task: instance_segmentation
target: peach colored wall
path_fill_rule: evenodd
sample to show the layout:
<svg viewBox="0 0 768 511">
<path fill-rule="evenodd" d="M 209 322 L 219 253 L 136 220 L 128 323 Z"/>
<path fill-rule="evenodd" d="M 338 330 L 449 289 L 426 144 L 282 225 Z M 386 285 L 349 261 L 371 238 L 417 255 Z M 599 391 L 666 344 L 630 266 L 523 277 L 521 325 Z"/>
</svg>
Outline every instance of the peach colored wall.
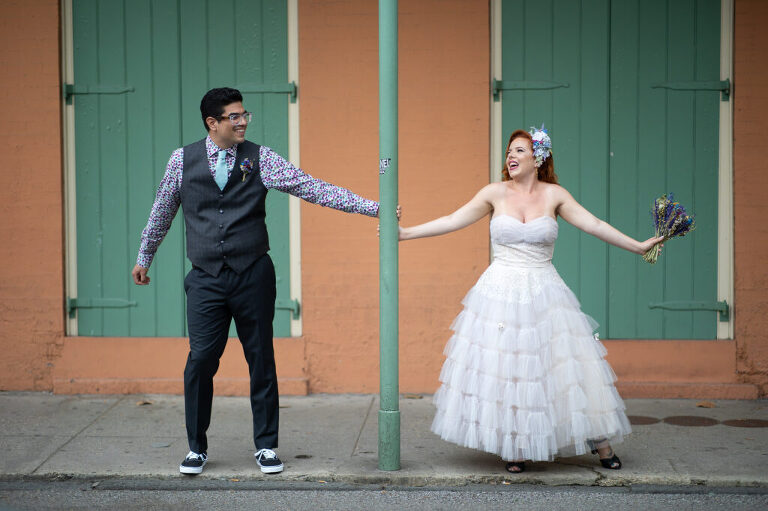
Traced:
<svg viewBox="0 0 768 511">
<path fill-rule="evenodd" d="M 6 242 L 0 248 L 0 390 L 53 390 L 57 392 L 180 392 L 186 339 L 68 338 L 64 336 L 62 192 L 59 69 L 59 2 L 55 0 L 6 0 L 0 4 L 1 109 L 6 119 L 0 132 L 6 148 L 0 177 L 0 234 Z M 765 226 L 768 181 L 757 141 L 768 131 L 767 71 L 761 60 L 768 47 L 768 3 L 756 0 L 736 0 L 734 101 L 735 169 L 736 341 L 605 341 L 611 362 L 620 378 L 619 389 L 627 397 L 755 397 L 768 395 L 768 268 L 768 230 Z M 400 199 L 409 225 L 453 210 L 488 181 L 488 1 L 400 0 Z M 275 340 L 281 392 L 378 392 L 378 243 L 375 233 L 376 220 L 302 204 L 303 338 Z M 378 195 L 377 2 L 357 0 L 299 1 L 302 166 L 314 174 L 375 199 Z M 449 324 L 460 309 L 460 300 L 488 263 L 487 222 L 482 222 L 460 234 L 401 244 L 400 376 L 403 392 L 432 392 L 436 386 Z M 217 393 L 246 394 L 246 367 L 236 340 L 227 347 L 217 379 Z M 28 169 L 32 160 L 35 168 L 24 180 L 16 177 L 15 168 Z M 152 351 L 153 364 L 145 364 L 147 349 Z"/>
<path fill-rule="evenodd" d="M 768 172 L 763 141 L 768 133 L 768 67 L 764 64 L 768 51 L 768 32 L 764 29 L 768 23 L 768 3 L 763 0 L 737 0 L 735 4 L 734 79 L 734 197 L 735 306 L 734 310 L 738 359 L 737 365 L 742 381 L 758 385 L 762 396 L 768 395 L 768 223 Z"/>
<path fill-rule="evenodd" d="M 50 390 L 52 386 L 51 365 L 59 349 L 63 330 L 62 201 L 59 60 L 59 0 L 3 0 L 0 4 L 0 109 L 4 120 L 0 124 L 0 139 L 3 143 L 3 155 L 0 166 L 0 318 L 0 390 Z"/>
<path fill-rule="evenodd" d="M 399 5 L 399 191 L 405 222 L 416 223 L 454 210 L 488 182 L 488 123 L 489 17 L 487 1 L 400 0 Z M 319 2 L 302 0 L 299 11 L 302 166 L 309 171 L 371 198 L 378 198 L 378 74 L 377 3 L 356 1 Z M 374 222 L 306 205 L 302 206 L 302 254 L 304 327 L 311 392 L 378 392 L 378 245 Z M 400 245 L 400 379 L 402 391 L 434 391 L 451 320 L 460 309 L 460 300 L 488 262 L 487 222 L 449 237 Z"/>
<path fill-rule="evenodd" d="M 61 355 L 56 361 L 53 378 L 53 392 L 66 394 L 85 393 L 158 393 L 183 394 L 183 372 L 189 346 L 187 338 L 131 338 L 65 337 Z M 307 394 L 308 389 L 304 361 L 304 341 L 300 338 L 275 339 L 275 354 L 279 389 L 282 394 Z M 220 366 L 214 381 L 216 393 L 220 395 L 249 395 L 249 375 L 238 339 L 230 339 L 220 362 Z"/>
</svg>

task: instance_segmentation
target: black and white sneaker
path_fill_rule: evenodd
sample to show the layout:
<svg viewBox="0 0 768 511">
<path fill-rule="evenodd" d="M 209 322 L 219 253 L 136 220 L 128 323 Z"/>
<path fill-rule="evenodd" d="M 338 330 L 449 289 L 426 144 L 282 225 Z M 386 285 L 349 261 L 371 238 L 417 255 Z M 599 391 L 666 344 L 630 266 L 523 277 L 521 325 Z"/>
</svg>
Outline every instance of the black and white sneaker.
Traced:
<svg viewBox="0 0 768 511">
<path fill-rule="evenodd" d="M 198 474 L 202 473 L 204 465 L 206 464 L 207 459 L 207 455 L 204 453 L 201 454 L 190 451 L 180 466 L 180 472 L 184 474 Z"/>
<path fill-rule="evenodd" d="M 284 465 L 273 450 L 269 449 L 261 449 L 254 454 L 263 474 L 264 473 L 278 473 L 283 471 Z"/>
</svg>

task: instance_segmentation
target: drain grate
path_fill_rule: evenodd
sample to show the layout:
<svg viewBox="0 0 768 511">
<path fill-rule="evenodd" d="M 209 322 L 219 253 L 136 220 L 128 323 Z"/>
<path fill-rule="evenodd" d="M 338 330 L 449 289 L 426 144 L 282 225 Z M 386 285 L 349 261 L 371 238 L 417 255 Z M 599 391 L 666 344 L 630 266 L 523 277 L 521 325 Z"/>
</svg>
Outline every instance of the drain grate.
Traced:
<svg viewBox="0 0 768 511">
<path fill-rule="evenodd" d="M 664 423 L 680 426 L 694 426 L 698 427 L 705 426 L 712 426 L 720 423 L 718 420 L 707 417 L 695 416 L 672 416 L 663 419 Z"/>
<path fill-rule="evenodd" d="M 729 426 L 735 427 L 750 428 L 761 428 L 768 427 L 768 420 L 752 419 L 734 419 L 730 420 L 722 421 L 722 424 Z"/>
<path fill-rule="evenodd" d="M 719 424 L 732 427 L 751 428 L 764 428 L 768 427 L 768 420 L 754 419 L 732 419 L 720 421 L 709 417 L 695 416 L 672 416 L 661 419 L 649 416 L 629 415 L 627 417 L 632 425 L 650 425 L 662 422 L 673 425 L 680 426 L 698 427 L 703 426 L 711 426 Z"/>
<path fill-rule="evenodd" d="M 647 425 L 654 424 L 660 422 L 660 419 L 654 417 L 646 416 L 641 416 L 631 415 L 627 417 L 632 425 Z"/>
</svg>

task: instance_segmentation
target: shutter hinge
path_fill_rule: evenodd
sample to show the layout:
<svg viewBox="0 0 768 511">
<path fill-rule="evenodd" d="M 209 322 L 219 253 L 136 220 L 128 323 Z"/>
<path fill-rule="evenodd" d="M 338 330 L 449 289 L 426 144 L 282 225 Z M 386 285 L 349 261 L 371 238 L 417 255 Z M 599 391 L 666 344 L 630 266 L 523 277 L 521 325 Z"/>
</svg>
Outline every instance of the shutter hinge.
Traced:
<svg viewBox="0 0 768 511">
<path fill-rule="evenodd" d="M 275 299 L 275 308 L 278 309 L 290 310 L 292 319 L 297 320 L 300 316 L 300 304 L 298 300 Z"/>
<path fill-rule="evenodd" d="M 234 86 L 242 93 L 285 93 L 289 94 L 291 104 L 292 103 L 296 103 L 297 97 L 297 86 L 294 81 L 287 83 L 246 83 Z"/>
<path fill-rule="evenodd" d="M 675 90 L 685 90 L 689 91 L 704 90 L 721 91 L 721 101 L 725 102 L 730 99 L 731 89 L 731 84 L 730 79 L 720 81 L 690 81 L 668 82 L 662 82 L 651 85 L 651 88 L 661 88 Z"/>
<path fill-rule="evenodd" d="M 570 83 L 549 81 L 507 81 L 492 79 L 491 90 L 493 96 L 494 102 L 498 102 L 500 99 L 500 92 L 504 90 L 544 90 L 560 88 L 568 88 Z"/>
<path fill-rule="evenodd" d="M 66 307 L 69 318 L 74 318 L 77 309 L 90 308 L 119 308 L 136 307 L 138 302 L 119 298 L 68 298 L 66 301 Z"/>
<path fill-rule="evenodd" d="M 62 88 L 63 90 L 63 94 L 66 104 L 72 104 L 72 97 L 75 95 L 90 94 L 121 94 L 135 91 L 134 87 L 129 85 L 79 85 L 64 83 Z"/>
<path fill-rule="evenodd" d="M 730 321 L 730 307 L 726 300 L 716 302 L 694 301 L 678 301 L 656 302 L 652 302 L 647 305 L 651 309 L 660 309 L 678 311 L 710 310 L 719 312 L 719 321 Z"/>
</svg>

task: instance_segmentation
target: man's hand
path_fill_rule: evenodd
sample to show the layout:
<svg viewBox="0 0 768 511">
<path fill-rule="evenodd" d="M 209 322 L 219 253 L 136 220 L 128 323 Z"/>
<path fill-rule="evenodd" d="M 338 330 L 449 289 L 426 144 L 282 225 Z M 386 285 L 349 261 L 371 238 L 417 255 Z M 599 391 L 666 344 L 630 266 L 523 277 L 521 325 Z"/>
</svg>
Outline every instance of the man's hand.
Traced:
<svg viewBox="0 0 768 511">
<path fill-rule="evenodd" d="M 148 269 L 137 265 L 135 265 L 131 273 L 133 280 L 136 285 L 148 285 L 150 282 L 150 277 L 147 276 Z"/>
</svg>

